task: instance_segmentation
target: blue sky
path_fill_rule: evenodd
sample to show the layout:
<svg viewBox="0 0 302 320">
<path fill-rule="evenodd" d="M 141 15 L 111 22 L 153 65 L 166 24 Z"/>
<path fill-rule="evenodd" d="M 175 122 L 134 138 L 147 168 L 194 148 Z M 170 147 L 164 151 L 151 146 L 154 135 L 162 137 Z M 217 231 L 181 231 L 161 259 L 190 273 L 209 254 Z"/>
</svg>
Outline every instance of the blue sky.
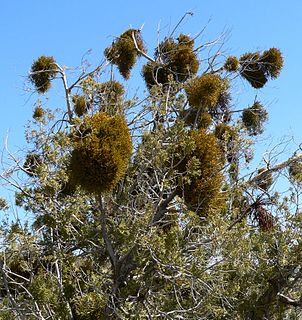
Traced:
<svg viewBox="0 0 302 320">
<path fill-rule="evenodd" d="M 1 1 L 0 20 L 0 29 L 2 48 L 0 52 L 1 69 L 0 86 L 1 105 L 0 132 L 0 144 L 3 145 L 6 134 L 9 130 L 9 143 L 12 150 L 24 147 L 24 127 L 27 121 L 32 115 L 34 97 L 24 91 L 24 84 L 32 61 L 41 55 L 53 55 L 60 64 L 75 67 L 80 64 L 82 56 L 87 50 L 92 49 L 91 60 L 96 62 L 102 59 L 103 49 L 110 44 L 114 36 L 117 36 L 130 26 L 137 28 L 144 24 L 143 35 L 151 54 L 157 40 L 157 29 L 160 24 L 160 34 L 162 38 L 172 29 L 186 11 L 192 11 L 195 15 L 186 19 L 179 30 L 193 35 L 198 33 L 207 23 L 211 19 L 204 39 L 213 39 L 223 31 L 230 30 L 225 50 L 233 55 L 239 55 L 248 51 L 264 50 L 273 47 L 279 47 L 284 55 L 285 65 L 280 77 L 258 92 L 258 96 L 268 107 L 270 118 L 265 136 L 278 139 L 285 135 L 293 135 L 298 143 L 302 141 L 301 114 L 302 91 L 300 77 L 302 66 L 301 51 L 302 13 L 302 1 L 298 0 L 283 1 L 279 0 L 229 1 L 218 0 L 214 1 L 192 0 L 175 1 L 168 0 L 164 1 L 152 0 L 148 1 L 126 0 L 102 1 L 92 0 L 80 1 L 72 0 L 30 1 Z M 53 107 L 59 107 L 65 102 L 56 95 Z M 144 87 L 137 77 L 129 86 Z M 243 89 L 247 89 L 250 95 L 254 96 L 256 92 L 243 83 Z M 57 92 L 51 92 L 49 96 L 54 97 Z M 239 105 L 240 110 L 247 106 Z"/>
</svg>

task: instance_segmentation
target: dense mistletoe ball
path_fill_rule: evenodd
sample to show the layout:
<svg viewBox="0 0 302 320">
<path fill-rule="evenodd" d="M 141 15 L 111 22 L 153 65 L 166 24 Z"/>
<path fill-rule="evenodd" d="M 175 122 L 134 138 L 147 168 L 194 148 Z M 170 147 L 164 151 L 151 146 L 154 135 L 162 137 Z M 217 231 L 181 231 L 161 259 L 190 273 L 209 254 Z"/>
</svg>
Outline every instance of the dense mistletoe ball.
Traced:
<svg viewBox="0 0 302 320">
<path fill-rule="evenodd" d="M 283 58 L 281 52 L 278 48 L 271 48 L 268 50 L 264 51 L 261 57 L 260 61 L 262 64 L 266 74 L 273 79 L 277 78 L 279 75 L 282 69 L 283 65 Z"/>
<path fill-rule="evenodd" d="M 104 52 L 105 56 L 111 63 L 117 65 L 118 69 L 121 74 L 125 79 L 129 79 L 131 70 L 136 62 L 137 57 L 139 54 L 137 50 L 134 42 L 133 37 L 134 35 L 136 42 L 137 46 L 142 52 L 146 51 L 141 35 L 140 30 L 130 29 L 126 31 L 112 43 L 111 47 L 106 48 Z"/>
<path fill-rule="evenodd" d="M 86 113 L 89 108 L 89 106 L 87 102 L 85 97 L 81 95 L 75 95 L 72 97 L 72 101 L 74 105 L 74 111 L 77 116 L 82 116 Z"/>
<path fill-rule="evenodd" d="M 125 119 L 119 116 L 111 117 L 102 112 L 98 113 L 90 117 L 85 118 L 80 130 L 87 133 L 82 135 L 82 138 L 76 140 L 71 156 L 70 167 L 70 181 L 75 185 L 79 185 L 85 190 L 91 193 L 99 194 L 105 192 L 111 191 L 122 177 L 125 174 L 132 151 L 132 146 L 131 137 Z"/>
<path fill-rule="evenodd" d="M 190 81 L 185 89 L 189 102 L 190 106 L 198 108 L 202 107 L 203 110 L 207 110 L 212 108 L 216 106 L 222 93 L 226 90 L 226 85 L 227 85 L 226 81 L 222 79 L 218 75 L 207 73 Z"/>
<path fill-rule="evenodd" d="M 240 60 L 241 66 L 240 75 L 244 78 L 249 82 L 251 86 L 257 89 L 261 88 L 265 85 L 268 80 L 262 68 L 261 69 L 260 58 L 261 57 L 259 52 L 254 52 L 256 53 L 247 53 L 241 56 Z"/>
<path fill-rule="evenodd" d="M 250 135 L 257 135 L 263 133 L 264 129 L 263 126 L 264 122 L 268 119 L 268 114 L 267 112 L 260 102 L 256 101 L 252 106 L 243 110 L 242 117 L 242 121 L 247 130 Z"/>
<path fill-rule="evenodd" d="M 231 56 L 229 57 L 228 57 L 224 65 L 224 69 L 230 72 L 234 72 L 238 70 L 239 66 L 239 59 L 238 61 L 237 57 Z"/>
<path fill-rule="evenodd" d="M 57 72 L 57 68 L 56 63 L 53 57 L 49 56 L 42 56 L 37 59 L 37 60 L 33 62 L 31 69 L 30 78 L 31 81 L 34 85 L 36 89 L 39 93 L 45 93 L 51 86 L 51 80 L 56 76 Z"/>
<path fill-rule="evenodd" d="M 195 146 L 191 153 L 187 154 L 177 167 L 177 170 L 181 173 L 185 174 L 189 179 L 184 182 L 179 188 L 179 195 L 183 195 L 186 204 L 190 210 L 193 210 L 203 217 L 214 211 L 222 207 L 223 203 L 223 197 L 221 193 L 223 178 L 221 171 L 222 167 L 222 158 L 221 151 L 216 138 L 213 134 L 208 134 L 205 129 L 199 129 L 201 130 L 191 132 L 190 135 L 194 142 Z M 191 158 L 196 158 L 199 162 L 198 171 L 192 174 L 189 169 Z"/>
<path fill-rule="evenodd" d="M 194 41 L 187 35 L 181 34 L 177 39 L 177 43 L 173 38 L 169 38 L 160 43 L 155 52 L 155 58 L 156 62 L 149 62 L 143 66 L 142 74 L 148 89 L 154 85 L 160 84 L 164 85 L 168 83 L 172 80 L 179 82 L 184 82 L 197 73 L 199 66 L 199 62 L 196 54 L 194 51 Z"/>
<path fill-rule="evenodd" d="M 258 52 L 251 53 L 247 53 L 241 56 L 240 61 L 241 67 L 240 72 L 241 76 L 247 80 L 251 85 L 253 87 L 257 89 L 261 88 L 265 85 L 269 78 L 274 79 L 278 77 L 280 73 L 283 66 L 283 58 L 281 53 L 279 49 L 275 48 L 271 48 L 271 49 L 264 51 L 262 55 Z"/>
</svg>

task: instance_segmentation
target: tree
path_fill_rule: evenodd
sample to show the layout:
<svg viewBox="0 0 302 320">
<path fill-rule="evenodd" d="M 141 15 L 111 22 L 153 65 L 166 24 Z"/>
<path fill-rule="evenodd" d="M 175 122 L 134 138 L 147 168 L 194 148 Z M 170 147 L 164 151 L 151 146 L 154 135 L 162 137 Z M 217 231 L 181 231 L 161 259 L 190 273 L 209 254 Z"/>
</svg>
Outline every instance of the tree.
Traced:
<svg viewBox="0 0 302 320">
<path fill-rule="evenodd" d="M 82 64 L 78 77 L 70 84 L 69 69 L 60 65 L 54 57 L 42 56 L 33 62 L 29 78 L 38 94 L 47 94 L 53 81 L 61 81 L 65 97 L 66 108 L 62 110 L 47 109 L 39 96 L 26 135 L 29 148 L 22 160 L 9 152 L 8 156 L 12 163 L 1 175 L 2 179 L 16 189 L 15 197 L 16 205 L 32 215 L 32 221 L 3 222 L 1 230 L 2 248 L 0 254 L 1 294 L 0 319 L 235 319 L 298 319 L 302 305 L 301 228 L 300 196 L 301 192 L 301 156 L 298 152 L 281 163 L 276 163 L 276 155 L 272 153 L 263 166 L 249 172 L 247 167 L 251 159 L 257 136 L 262 133 L 268 115 L 262 103 L 256 99 L 244 108 L 232 104 L 231 87 L 245 81 L 257 90 L 280 74 L 284 60 L 279 49 L 271 48 L 263 52 L 248 52 L 238 58 L 222 53 L 221 40 L 198 44 L 199 38 L 180 33 L 176 35 L 179 25 L 156 47 L 153 58 L 148 54 L 140 30 L 128 29 L 104 51 L 106 59 L 93 70 Z M 109 65 L 127 81 L 138 58 L 146 60 L 141 74 L 146 86 L 147 97 L 125 100 L 125 88 L 112 71 L 107 82 L 99 80 Z M 286 178 L 290 187 L 286 194 L 279 194 L 277 180 L 281 175 Z M 2 210 L 8 210 L 6 202 L 1 200 Z"/>
</svg>

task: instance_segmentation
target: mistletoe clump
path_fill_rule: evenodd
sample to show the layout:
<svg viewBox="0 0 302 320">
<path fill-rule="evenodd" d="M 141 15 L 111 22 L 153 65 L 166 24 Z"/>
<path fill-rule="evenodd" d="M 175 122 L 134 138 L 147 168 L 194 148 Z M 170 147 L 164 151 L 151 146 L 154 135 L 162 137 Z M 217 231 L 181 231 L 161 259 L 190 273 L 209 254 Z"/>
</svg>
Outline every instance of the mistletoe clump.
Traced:
<svg viewBox="0 0 302 320">
<path fill-rule="evenodd" d="M 43 118 L 45 112 L 43 108 L 41 106 L 37 106 L 34 110 L 33 117 L 36 121 L 41 121 Z"/>
<path fill-rule="evenodd" d="M 169 38 L 160 43 L 155 53 L 155 58 L 156 62 L 148 62 L 143 68 L 142 73 L 145 81 L 148 88 L 152 87 L 153 85 L 170 83 L 170 78 L 178 82 L 184 82 L 197 73 L 199 66 L 199 62 L 196 54 L 194 51 L 194 40 L 187 35 L 181 34 L 177 39 L 177 43 L 173 38 Z"/>
<path fill-rule="evenodd" d="M 170 75 L 172 80 L 174 76 L 171 76 L 171 73 L 167 67 L 167 66 L 162 63 L 153 62 L 149 62 L 143 66 L 142 73 L 144 79 L 147 87 L 150 89 L 153 85 L 164 84 L 162 85 L 169 83 Z"/>
<path fill-rule="evenodd" d="M 118 69 L 121 74 L 125 79 L 129 79 L 131 70 L 136 63 L 137 57 L 140 53 L 139 54 L 138 48 L 141 52 L 145 52 L 146 50 L 139 30 L 131 29 L 126 31 L 112 43 L 111 47 L 106 48 L 104 52 L 105 56 L 111 63 L 117 65 Z"/>
<path fill-rule="evenodd" d="M 242 114 L 242 121 L 247 130 L 250 135 L 257 135 L 263 133 L 264 130 L 263 127 L 264 122 L 268 119 L 268 114 L 267 112 L 260 102 L 256 101 L 251 107 L 244 109 L 243 113 Z"/>
<path fill-rule="evenodd" d="M 72 101 L 74 105 L 74 111 L 76 115 L 80 117 L 84 115 L 87 111 L 89 108 L 89 106 L 87 102 L 85 97 L 81 95 L 75 95 L 72 97 Z"/>
<path fill-rule="evenodd" d="M 194 150 L 185 156 L 176 169 L 184 174 L 183 184 L 179 188 L 179 194 L 183 196 L 186 204 L 190 210 L 193 210 L 203 217 L 214 211 L 222 207 L 223 203 L 223 197 L 221 193 L 221 188 L 223 180 L 223 177 L 221 173 L 222 164 L 221 160 L 222 158 L 221 151 L 216 138 L 213 134 L 209 134 L 203 129 L 191 131 L 190 135 L 195 145 Z M 192 165 L 192 159 L 197 161 L 197 168 L 194 170 L 189 170 Z"/>
<path fill-rule="evenodd" d="M 36 89 L 40 94 L 44 93 L 51 88 L 51 80 L 54 79 L 58 71 L 55 59 L 53 57 L 49 56 L 41 56 L 33 63 L 31 68 L 30 79 L 31 81 L 34 85 Z"/>
<path fill-rule="evenodd" d="M 185 89 L 188 99 L 190 106 L 197 108 L 201 108 L 204 110 L 213 109 L 217 105 L 222 94 L 226 91 L 227 87 L 227 82 L 217 75 L 209 73 L 207 73 L 190 81 Z"/>
<path fill-rule="evenodd" d="M 240 72 L 241 76 L 247 80 L 251 85 L 253 87 L 257 89 L 262 88 L 270 78 L 273 79 L 277 78 L 279 75 L 283 66 L 283 58 L 281 53 L 279 49 L 275 48 L 271 48 L 270 50 L 264 51 L 262 55 L 258 52 L 252 53 L 247 53 L 241 56 L 240 61 L 241 67 Z"/>
<path fill-rule="evenodd" d="M 76 140 L 71 156 L 70 167 L 70 181 L 75 185 L 79 185 L 88 192 L 98 194 L 112 190 L 125 173 L 132 150 L 132 146 L 131 137 L 125 119 L 119 116 L 111 117 L 101 111 L 92 116 L 85 118 L 80 129 L 83 133 L 81 138 Z"/>
<path fill-rule="evenodd" d="M 281 52 L 278 48 L 271 48 L 268 50 L 264 51 L 261 58 L 261 62 L 262 64 L 265 69 L 267 75 L 273 79 L 277 78 L 279 76 L 283 66 L 284 61 Z"/>
<path fill-rule="evenodd" d="M 224 65 L 224 69 L 230 72 L 236 72 L 238 70 L 239 66 L 239 61 L 237 57 L 231 56 L 229 57 L 228 57 Z"/>
</svg>

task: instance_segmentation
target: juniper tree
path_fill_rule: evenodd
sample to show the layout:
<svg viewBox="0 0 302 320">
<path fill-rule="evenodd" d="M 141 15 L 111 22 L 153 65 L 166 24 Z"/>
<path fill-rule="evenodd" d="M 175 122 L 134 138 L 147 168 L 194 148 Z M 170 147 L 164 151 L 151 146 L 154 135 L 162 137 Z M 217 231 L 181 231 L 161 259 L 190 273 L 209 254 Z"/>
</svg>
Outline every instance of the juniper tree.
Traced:
<svg viewBox="0 0 302 320">
<path fill-rule="evenodd" d="M 197 37 L 174 32 L 162 40 L 152 54 L 147 52 L 141 30 L 129 29 L 116 38 L 104 53 L 106 59 L 92 70 L 82 68 L 78 78 L 69 83 L 69 70 L 52 57 L 42 56 L 33 62 L 29 77 L 38 94 L 50 94 L 52 81 L 61 81 L 67 108 L 60 110 L 44 108 L 39 97 L 26 133 L 28 148 L 22 159 L 8 153 L 13 165 L 4 169 L 1 178 L 16 189 L 15 204 L 33 217 L 30 221 L 3 222 L 1 230 L 2 249 L 0 253 L 0 319 L 292 319 L 299 318 L 301 303 L 301 218 L 299 198 L 301 191 L 300 171 L 302 156 L 297 153 L 277 165 L 274 158 L 247 173 L 246 166 L 251 159 L 255 138 L 263 132 L 268 113 L 257 99 L 248 106 L 233 105 L 231 87 L 246 80 L 256 91 L 281 73 L 283 57 L 279 49 L 273 48 L 260 52 L 245 53 L 241 57 L 227 56 L 215 42 L 204 43 Z M 126 79 L 132 78 L 137 58 L 146 60 L 141 73 L 146 90 L 141 99 L 125 99 L 125 87 L 111 75 L 104 81 L 100 76 L 109 64 Z M 285 195 L 277 194 L 277 181 L 281 174 L 287 178 L 292 187 Z M 3 199 L 0 204 L 3 210 L 9 210 Z"/>
</svg>

